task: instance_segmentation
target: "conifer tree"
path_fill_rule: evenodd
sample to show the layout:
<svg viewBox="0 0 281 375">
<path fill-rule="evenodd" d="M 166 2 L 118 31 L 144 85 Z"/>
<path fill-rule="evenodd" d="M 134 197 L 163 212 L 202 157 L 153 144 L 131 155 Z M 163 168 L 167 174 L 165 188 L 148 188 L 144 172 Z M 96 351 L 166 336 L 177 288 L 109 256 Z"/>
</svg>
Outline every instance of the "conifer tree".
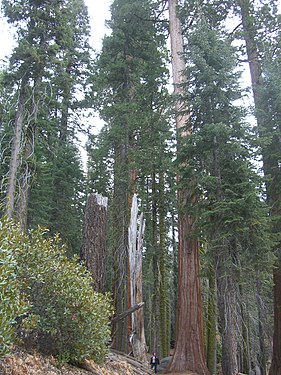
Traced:
<svg viewBox="0 0 281 375">
<path fill-rule="evenodd" d="M 218 13 L 213 17 L 201 7 L 200 18 L 186 36 L 189 47 L 186 51 L 186 58 L 189 63 L 187 69 L 189 80 L 189 99 L 193 113 L 192 122 L 193 133 L 184 149 L 183 160 L 189 156 L 188 166 L 184 163 L 183 172 L 186 183 L 197 187 L 198 201 L 194 208 L 190 204 L 189 209 L 199 221 L 198 230 L 204 235 L 204 243 L 208 244 L 208 253 L 211 258 L 211 269 L 216 271 L 218 295 L 219 326 L 222 338 L 222 369 L 224 374 L 233 374 L 241 370 L 237 361 L 239 346 L 243 347 L 243 339 L 237 328 L 244 317 L 241 311 L 241 271 L 249 268 L 244 259 L 251 255 L 254 260 L 256 248 L 261 246 L 262 252 L 267 255 L 270 242 L 267 234 L 268 226 L 265 207 L 260 201 L 257 188 L 259 183 L 250 162 L 253 155 L 251 151 L 252 145 L 249 141 L 253 135 L 244 124 L 241 110 L 234 103 L 242 94 L 237 84 L 238 76 L 234 69 L 237 63 L 235 51 L 231 46 L 229 41 L 217 26 Z M 266 255 L 263 259 L 263 268 L 267 259 Z M 247 202 L 247 210 L 244 203 Z"/>
<path fill-rule="evenodd" d="M 50 227 L 55 231 L 60 231 L 65 241 L 78 250 L 81 224 L 82 204 L 81 197 L 83 177 L 78 149 L 75 144 L 80 124 L 77 119 L 85 104 L 78 97 L 78 92 L 85 88 L 85 81 L 90 62 L 90 49 L 88 44 L 89 28 L 87 10 L 83 1 L 79 0 L 48 2 L 3 2 L 3 8 L 9 21 L 17 27 L 18 37 L 18 46 L 14 49 L 10 62 L 10 67 L 7 74 L 18 89 L 13 93 L 17 107 L 15 114 L 10 111 L 11 121 L 15 115 L 15 130 L 10 161 L 10 171 L 8 180 L 7 205 L 9 216 L 16 214 L 23 228 L 41 223 Z M 76 229 L 74 233 L 69 231 L 71 227 Z M 19 9 L 26 9 L 22 13 Z"/>
<path fill-rule="evenodd" d="M 281 182 L 280 163 L 281 148 L 280 139 L 280 113 L 278 106 L 279 89 L 276 90 L 276 85 L 272 84 L 272 78 L 276 73 L 278 69 L 278 52 L 280 49 L 280 15 L 278 15 L 278 2 L 272 1 L 262 2 L 255 4 L 247 0 L 240 0 L 236 2 L 237 9 L 242 22 L 243 38 L 245 42 L 247 59 L 249 64 L 256 119 L 263 165 L 263 171 L 265 178 L 267 201 L 270 208 L 270 214 L 272 218 L 272 231 L 274 236 L 280 232 L 280 210 L 281 204 L 279 191 Z M 281 313 L 279 300 L 281 280 L 280 263 L 280 238 L 277 238 L 277 242 L 273 249 L 278 259 L 273 273 L 274 289 L 274 326 L 273 349 L 273 358 L 270 373 L 275 374 L 280 373 L 281 364 L 280 337 L 281 333 L 280 329 Z M 261 366 L 263 374 L 266 372 L 266 365 L 263 353 L 262 355 Z M 260 334 L 261 340 L 261 347 L 263 347 L 262 339 L 265 335 L 261 330 Z"/>
<path fill-rule="evenodd" d="M 147 173 L 146 165 L 148 158 L 147 148 L 155 130 L 153 125 L 160 126 L 164 101 L 161 97 L 167 95 L 164 88 L 166 71 L 163 65 L 163 48 L 164 38 L 157 33 L 156 23 L 154 21 L 153 4 L 149 1 L 135 1 L 115 0 L 112 5 L 112 17 L 109 23 L 113 33 L 104 39 L 101 54 L 97 62 L 97 77 L 93 76 L 94 88 L 97 92 L 96 98 L 99 102 L 101 117 L 107 122 L 107 128 L 104 133 L 108 141 L 108 150 L 106 158 L 111 158 L 113 171 L 111 220 L 112 224 L 113 252 L 113 289 L 115 301 L 116 315 L 127 309 L 130 304 L 128 297 L 128 272 L 127 235 L 129 219 L 129 211 L 132 194 L 136 191 L 142 196 L 144 195 L 139 191 L 140 181 L 144 175 L 142 169 Z M 128 347 L 129 321 L 119 321 L 113 329 L 114 337 L 113 345 L 120 350 L 127 351 Z M 99 167 L 95 162 L 89 162 L 92 172 L 96 173 Z M 104 182 L 109 180 L 105 177 L 99 175 Z M 150 170 L 151 176 L 154 171 Z"/>
<path fill-rule="evenodd" d="M 195 220 L 188 210 L 195 204 L 197 199 L 195 189 L 192 182 L 188 187 L 183 185 L 182 170 L 179 169 L 177 190 L 178 204 L 178 293 L 176 338 L 175 351 L 168 370 L 180 372 L 188 370 L 203 375 L 208 374 L 204 353 L 202 311 L 201 288 L 199 276 L 199 244 L 197 235 L 195 232 Z M 184 91 L 183 86 L 186 82 L 186 78 L 184 74 L 185 66 L 185 62 L 183 57 L 184 49 L 183 43 L 182 26 L 177 11 L 178 2 L 175 0 L 169 0 L 169 13 L 171 48 L 173 80 L 176 97 L 176 123 L 178 151 L 177 149 L 178 159 L 182 154 L 182 145 L 191 135 L 192 131 L 190 119 L 189 103 L 183 99 L 183 95 Z M 190 163 L 187 157 L 181 166 L 182 167 Z"/>
</svg>

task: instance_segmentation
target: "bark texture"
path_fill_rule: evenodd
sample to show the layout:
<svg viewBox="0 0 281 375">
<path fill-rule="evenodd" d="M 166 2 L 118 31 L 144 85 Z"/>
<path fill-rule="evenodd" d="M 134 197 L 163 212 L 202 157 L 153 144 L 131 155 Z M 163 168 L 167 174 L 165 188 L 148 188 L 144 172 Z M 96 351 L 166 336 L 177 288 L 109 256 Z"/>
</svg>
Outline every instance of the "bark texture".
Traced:
<svg viewBox="0 0 281 375">
<path fill-rule="evenodd" d="M 16 195 L 17 185 L 17 179 L 18 169 L 20 162 L 20 157 L 22 137 L 25 112 L 26 91 L 25 86 L 27 82 L 23 80 L 19 94 L 15 119 L 14 132 L 12 143 L 11 158 L 10 160 L 8 176 L 8 184 L 6 198 L 6 207 L 5 211 L 9 219 L 14 217 Z"/>
<path fill-rule="evenodd" d="M 199 272 L 199 246 L 198 241 L 194 233 L 194 223 L 193 219 L 186 211 L 187 202 L 192 204 L 194 198 L 192 192 L 188 192 L 178 189 L 178 196 L 179 213 L 178 226 L 179 241 L 178 250 L 178 294 L 177 317 L 176 340 L 175 350 L 169 367 L 167 372 L 183 372 L 188 370 L 201 375 L 209 374 L 204 353 L 203 332 L 201 291 Z M 190 115 L 186 103 L 180 100 L 180 96 L 183 92 L 182 84 L 186 81 L 183 72 L 185 65 L 183 58 L 183 43 L 181 26 L 180 21 L 177 15 L 177 0 L 169 0 L 170 35 L 171 41 L 172 63 L 173 80 L 175 92 L 178 96 L 178 100 L 176 106 L 176 124 L 178 135 L 178 151 L 180 148 L 181 138 L 188 136 L 191 132 L 189 121 Z"/>
<path fill-rule="evenodd" d="M 98 194 L 91 194 L 88 196 L 85 213 L 81 251 L 81 259 L 84 260 L 87 268 L 90 272 L 93 278 L 93 288 L 98 292 L 105 293 L 105 281 L 106 259 L 107 217 L 107 198 L 104 197 Z"/>
<path fill-rule="evenodd" d="M 274 270 L 273 274 L 274 288 L 274 324 L 273 347 L 273 355 L 269 375 L 281 375 L 281 341 L 280 343 L 281 337 L 281 267 L 279 267 Z"/>
<path fill-rule="evenodd" d="M 229 262 L 229 250 L 227 246 L 225 246 L 218 255 L 216 264 L 217 272 L 218 303 L 219 317 L 219 325 L 222 342 L 222 371 L 223 375 L 233 375 L 238 373 L 237 354 L 237 345 L 236 328 L 237 326 L 235 321 L 236 317 L 235 310 L 235 306 L 237 306 L 237 302 L 235 297 L 236 293 L 235 289 L 234 278 L 232 271 L 228 266 Z"/>
<path fill-rule="evenodd" d="M 116 316 L 127 310 L 129 305 L 128 294 L 128 276 L 129 272 L 128 267 L 128 237 L 129 215 L 129 207 L 128 209 L 129 195 L 128 189 L 129 183 L 128 158 L 127 154 L 129 141 L 122 139 L 122 135 L 115 140 L 114 181 L 114 190 L 112 206 L 113 252 L 113 297 Z M 128 354 L 129 347 L 128 326 L 128 317 L 112 324 L 112 333 L 113 339 L 112 344 L 112 348 Z"/>
<path fill-rule="evenodd" d="M 207 366 L 211 375 L 215 375 L 217 372 L 217 306 L 217 300 L 216 296 L 217 292 L 216 284 L 215 273 L 213 268 L 210 269 L 209 280 L 208 303 L 208 310 L 207 333 Z"/>
</svg>

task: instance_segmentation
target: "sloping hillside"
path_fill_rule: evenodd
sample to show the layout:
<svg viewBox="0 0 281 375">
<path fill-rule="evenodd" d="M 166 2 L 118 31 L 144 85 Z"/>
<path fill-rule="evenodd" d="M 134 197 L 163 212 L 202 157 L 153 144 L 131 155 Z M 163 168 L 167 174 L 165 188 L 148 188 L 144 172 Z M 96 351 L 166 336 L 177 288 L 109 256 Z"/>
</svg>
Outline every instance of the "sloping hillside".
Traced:
<svg viewBox="0 0 281 375">
<path fill-rule="evenodd" d="M 59 368 L 58 364 L 53 357 L 46 357 L 36 353 L 29 353 L 19 348 L 15 348 L 14 352 L 0 361 L 0 375 L 87 375 L 91 374 L 98 375 L 140 375 L 151 374 L 149 367 L 136 361 L 132 358 L 111 352 L 108 355 L 105 363 L 100 366 L 91 361 L 87 361 L 78 367 L 67 364 Z"/>
</svg>

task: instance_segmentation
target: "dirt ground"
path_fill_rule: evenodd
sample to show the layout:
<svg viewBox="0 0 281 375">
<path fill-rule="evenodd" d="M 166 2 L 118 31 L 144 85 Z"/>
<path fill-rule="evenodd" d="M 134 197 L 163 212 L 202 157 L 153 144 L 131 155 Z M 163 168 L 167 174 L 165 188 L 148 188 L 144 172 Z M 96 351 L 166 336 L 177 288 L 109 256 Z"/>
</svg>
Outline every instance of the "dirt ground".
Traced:
<svg viewBox="0 0 281 375">
<path fill-rule="evenodd" d="M 45 357 L 35 352 L 29 353 L 22 349 L 18 348 L 14 348 L 13 353 L 0 361 L 0 375 L 88 375 L 92 374 L 97 375 L 148 375 L 152 374 L 150 367 L 146 364 L 139 363 L 131 357 L 119 355 L 115 353 L 109 353 L 104 364 L 100 366 L 91 361 L 87 361 L 81 366 L 84 368 L 79 368 L 68 364 L 58 368 L 58 364 L 53 357 Z M 183 373 L 171 373 L 168 375 L 197 375 L 191 372 L 185 372 Z"/>
</svg>

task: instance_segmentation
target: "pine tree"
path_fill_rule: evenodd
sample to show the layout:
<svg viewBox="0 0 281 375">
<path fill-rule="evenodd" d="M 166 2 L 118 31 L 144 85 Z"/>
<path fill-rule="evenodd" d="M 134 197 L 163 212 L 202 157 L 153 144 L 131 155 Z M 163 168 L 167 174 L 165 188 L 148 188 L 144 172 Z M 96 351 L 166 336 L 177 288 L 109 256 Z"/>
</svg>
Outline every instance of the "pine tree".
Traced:
<svg viewBox="0 0 281 375">
<path fill-rule="evenodd" d="M 49 4 L 49 2 L 31 2 L 25 3 L 3 2 L 5 13 L 9 20 L 18 27 L 18 45 L 15 49 L 10 60 L 9 76 L 20 88 L 14 93 L 14 97 L 19 97 L 15 118 L 15 128 L 14 145 L 10 165 L 10 175 L 8 189 L 8 206 L 11 216 L 13 204 L 9 204 L 17 197 L 18 204 L 15 208 L 23 227 L 35 225 L 39 223 L 44 224 L 56 231 L 62 231 L 62 236 L 70 245 L 70 249 L 78 251 L 82 219 L 82 206 L 83 174 L 78 149 L 75 144 L 80 125 L 77 119 L 85 105 L 84 101 L 78 98 L 78 92 L 85 89 L 86 78 L 90 67 L 90 48 L 88 44 L 89 30 L 87 10 L 82 0 L 71 0 Z M 25 8 L 25 12 L 18 11 Z M 76 230 L 71 232 L 71 227 Z M 65 179 L 65 185 L 61 182 Z M 20 167 L 20 157 L 22 162 Z"/>
</svg>

